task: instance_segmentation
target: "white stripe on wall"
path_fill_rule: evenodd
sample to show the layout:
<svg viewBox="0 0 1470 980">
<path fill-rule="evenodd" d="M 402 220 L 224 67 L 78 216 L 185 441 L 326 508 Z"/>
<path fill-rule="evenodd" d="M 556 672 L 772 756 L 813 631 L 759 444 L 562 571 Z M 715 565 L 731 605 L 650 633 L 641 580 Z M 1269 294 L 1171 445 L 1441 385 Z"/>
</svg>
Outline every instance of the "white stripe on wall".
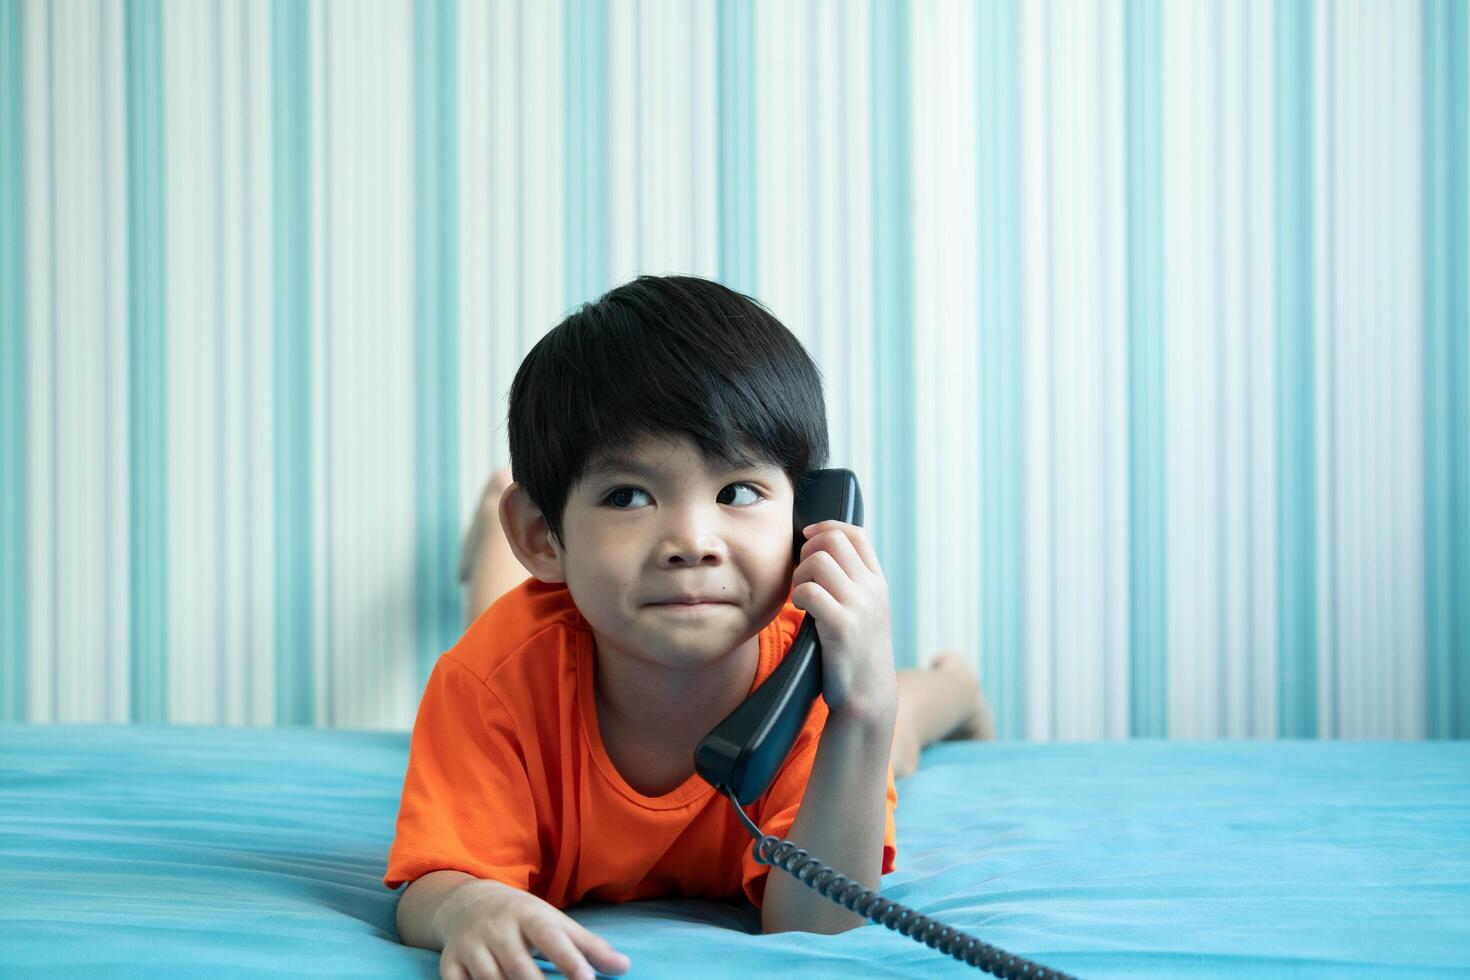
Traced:
<svg viewBox="0 0 1470 980">
<path fill-rule="evenodd" d="M 122 722 L 129 717 L 128 478 L 127 292 L 127 207 L 122 12 L 116 5 L 98 7 L 99 26 L 95 52 L 99 106 L 100 141 L 97 179 L 101 188 L 100 237 L 102 272 L 99 293 L 102 302 L 98 354 L 103 360 L 102 389 L 97 392 L 104 428 L 102 481 L 93 490 L 102 490 L 102 524 L 91 546 L 100 548 L 105 592 L 94 612 L 103 620 L 101 642 L 86 670 L 91 674 L 100 673 L 104 688 L 97 697 L 98 709 L 88 718 Z"/>
<path fill-rule="evenodd" d="M 516 141 L 520 149 L 520 173 L 508 197 L 517 202 L 516 220 L 522 229 L 520 274 L 522 302 L 520 310 L 523 345 L 513 353 L 516 365 L 538 338 L 557 324 L 568 308 L 563 292 L 564 181 L 562 128 L 564 88 L 562 4 L 556 3 L 529 3 L 519 6 L 519 90 L 522 100 Z M 639 181 L 645 178 L 641 172 L 632 176 Z M 647 52 L 653 60 L 660 56 L 657 52 Z M 614 188 L 614 196 L 627 190 Z M 645 134 L 628 134 L 641 139 Z"/>
<path fill-rule="evenodd" d="M 213 559 L 221 517 L 215 505 L 220 490 L 214 452 L 218 399 L 214 384 L 220 330 L 215 324 L 218 258 L 214 233 L 217 179 L 214 54 L 212 40 L 214 5 L 166 0 L 163 11 L 162 55 L 164 204 L 165 319 L 167 506 L 168 601 L 166 615 L 170 650 L 181 654 L 169 659 L 167 717 L 176 723 L 198 723 L 215 714 L 213 692 L 221 682 L 213 655 L 220 630 L 214 603 L 222 588 Z"/>
<path fill-rule="evenodd" d="M 373 324 L 364 320 L 355 258 L 359 247 L 382 244 L 364 240 L 367 202 L 356 192 L 363 153 L 337 104 L 361 105 L 372 96 L 366 91 L 354 99 L 350 87 L 359 79 L 349 72 L 348 57 L 369 41 L 358 32 L 355 10 L 327 0 L 308 7 L 305 86 L 309 106 L 307 139 L 309 207 L 306 249 L 311 261 L 306 280 L 310 313 L 308 414 L 296 424 L 310 424 L 310 553 L 312 689 L 314 717 L 330 725 L 347 723 L 333 715 L 329 702 L 330 660 L 361 658 L 361 635 L 352 622 L 337 628 L 338 597 L 361 572 L 363 542 L 355 536 L 340 550 L 333 532 L 347 522 L 381 512 L 370 502 L 380 485 L 361 487 L 348 459 L 337 451 L 348 439 L 336 431 L 336 399 L 363 381 L 361 350 L 374 347 Z M 340 317 L 354 324 L 355 343 L 341 349 L 333 344 L 334 324 Z M 360 606 L 356 620 L 376 620 L 378 609 Z M 375 197 L 373 213 L 376 217 L 386 200 Z M 330 370 L 329 356 L 344 368 L 340 373 Z M 335 498 L 343 501 L 341 510 L 328 509 Z M 359 596 L 349 593 L 344 601 L 355 604 Z M 355 689 L 347 698 L 360 705 Z M 373 314 L 382 315 L 382 306 L 374 303 Z M 374 111 L 386 114 L 388 107 L 376 105 Z M 276 220 L 291 219 L 278 210 Z M 357 487 L 348 497 L 343 490 Z M 400 266 L 393 274 L 407 274 Z"/>
<path fill-rule="evenodd" d="M 810 116 L 811 100 L 802 68 L 806 61 L 810 30 L 800 5 L 767 0 L 756 4 L 755 34 L 756 166 L 756 222 L 759 298 L 810 347 L 814 329 L 803 294 L 803 286 L 810 278 L 808 237 L 815 232 L 810 226 L 808 205 L 811 159 L 810 135 L 814 121 Z M 651 263 L 649 271 L 660 271 L 662 267 Z"/>
<path fill-rule="evenodd" d="M 970 599 L 979 593 L 980 562 L 953 559 L 976 553 L 979 537 L 979 507 L 947 507 L 959 488 L 978 487 L 978 338 L 979 201 L 977 184 L 978 146 L 974 123 L 978 115 L 974 58 L 975 16 L 972 8 L 930 1 L 914 5 L 911 26 L 911 57 L 913 93 L 913 156 L 920 164 L 913 169 L 915 224 L 933 232 L 914 241 L 914 311 L 916 342 L 916 467 L 926 477 L 917 481 L 919 555 L 949 557 L 948 561 L 921 561 L 918 570 L 918 647 L 912 661 L 922 665 L 939 649 L 965 650 L 979 630 L 979 604 Z"/>
<path fill-rule="evenodd" d="M 1102 347 L 1109 330 L 1104 307 L 1101 256 L 1104 232 L 1098 181 L 1105 138 L 1121 138 L 1121 120 L 1104 119 L 1101 113 L 1099 54 L 1102 8 L 1092 5 L 1073 9 L 1052 8 L 1052 40 L 1049 63 L 1051 184 L 1048 205 L 1051 223 L 1050 258 L 1052 285 L 1048 390 L 1052 397 L 1052 577 L 1055 662 L 1069 664 L 1051 678 L 1056 713 L 1050 726 L 1054 737 L 1073 738 L 1100 728 L 1102 703 L 1095 693 L 1106 689 L 1105 571 L 1103 516 L 1106 458 Z"/>
<path fill-rule="evenodd" d="M 640 212 L 640 187 L 638 173 L 646 150 L 638 126 L 641 91 L 639 80 L 644 70 L 640 45 L 644 44 L 637 24 L 638 0 L 609 0 L 608 21 L 608 86 L 609 260 L 614 281 L 622 281 L 635 275 L 642 267 L 643 217 Z"/>
<path fill-rule="evenodd" d="M 1209 28 L 1203 3 L 1162 4 L 1163 76 L 1172 80 L 1163 104 L 1164 252 L 1173 268 L 1164 281 L 1165 476 L 1166 522 L 1165 528 L 1166 590 L 1169 612 L 1166 628 L 1169 733 L 1193 738 L 1215 725 L 1210 699 L 1219 654 L 1219 625 L 1217 568 L 1218 486 L 1215 419 L 1218 397 L 1215 381 L 1213 340 L 1218 334 L 1215 298 L 1207 292 L 1212 280 L 1218 231 L 1215 220 L 1217 143 L 1210 98 L 1216 48 L 1203 33 Z"/>
<path fill-rule="evenodd" d="M 1422 618 L 1414 604 L 1422 586 L 1422 552 L 1409 546 L 1404 529 L 1421 526 L 1423 493 L 1418 451 L 1423 441 L 1420 390 L 1421 356 L 1417 334 L 1402 327 L 1421 317 L 1421 281 L 1416 273 L 1421 242 L 1417 221 L 1422 111 L 1413 78 L 1418 52 L 1403 40 L 1416 32 L 1395 27 L 1418 19 L 1419 7 L 1376 2 L 1337 8 L 1329 39 L 1336 66 L 1333 138 L 1335 240 L 1341 243 L 1331 293 L 1339 298 L 1324 334 L 1333 341 L 1338 375 L 1333 408 L 1336 420 L 1333 483 L 1338 489 L 1337 538 L 1342 544 L 1335 568 L 1339 597 L 1335 627 L 1341 678 L 1322 689 L 1333 699 L 1337 733 L 1346 737 L 1418 737 L 1424 734 L 1407 705 L 1423 705 L 1423 666 L 1407 639 L 1422 633 Z"/>
<path fill-rule="evenodd" d="M 1125 60 L 1122 0 L 1104 0 L 1100 6 L 1098 79 L 1101 131 L 1096 192 L 1101 210 L 1101 231 L 1097 258 L 1100 280 L 1100 327 L 1099 366 L 1103 395 L 1100 411 L 1103 430 L 1099 520 L 1102 543 L 1100 582 L 1103 619 L 1099 633 L 1104 666 L 1101 686 L 1091 694 L 1094 724 L 1080 733 L 1086 737 L 1097 731 L 1112 739 L 1129 736 L 1129 614 L 1131 601 L 1128 536 L 1128 341 L 1125 196 L 1126 184 L 1124 94 Z"/>
<path fill-rule="evenodd" d="M 825 378 L 838 378 L 835 394 L 828 394 L 828 417 L 843 416 L 830 432 L 834 462 L 853 470 L 863 486 L 874 486 L 875 434 L 871 426 L 873 394 L 864 381 L 873 376 L 872 249 L 873 204 L 871 150 L 871 63 L 868 56 L 870 27 L 869 8 L 863 4 L 841 5 L 830 23 L 843 51 L 836 57 L 843 73 L 839 80 L 841 92 L 835 111 L 842 132 L 831 164 L 834 182 L 843 187 L 842 230 L 833 246 L 842 250 L 845 278 L 837 346 L 821 353 Z M 757 123 L 763 116 L 758 108 Z"/>
<path fill-rule="evenodd" d="M 52 282 L 54 305 L 52 419 L 55 426 L 54 471 L 55 670 L 59 678 L 81 676 L 107 640 L 102 617 L 74 615 L 73 609 L 103 609 L 107 598 L 103 554 L 96 545 L 104 540 L 105 503 L 95 489 L 104 484 L 106 438 L 103 305 L 102 162 L 100 95 L 92 69 L 99 50 L 98 8 L 80 4 L 59 4 L 53 11 L 51 30 L 51 92 L 54 132 L 50 205 L 54 208 L 53 244 L 56 251 Z M 52 690 L 58 720 L 81 720 L 106 711 L 106 700 L 100 687 L 61 683 Z"/>
</svg>

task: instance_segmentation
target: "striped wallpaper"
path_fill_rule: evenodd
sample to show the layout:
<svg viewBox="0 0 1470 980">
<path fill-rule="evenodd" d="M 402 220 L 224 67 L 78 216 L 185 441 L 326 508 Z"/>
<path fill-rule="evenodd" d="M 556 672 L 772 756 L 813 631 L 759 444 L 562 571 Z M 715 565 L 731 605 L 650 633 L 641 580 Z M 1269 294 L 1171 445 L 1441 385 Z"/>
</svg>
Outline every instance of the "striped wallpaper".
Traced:
<svg viewBox="0 0 1470 980">
<path fill-rule="evenodd" d="M 974 658 L 1005 738 L 1188 737 L 1464 737 L 1470 734 L 1470 24 L 1459 0 L 1207 0 L 762 2 L 327 0 L 0 0 L 0 720 L 408 727 L 430 663 L 461 631 L 455 557 L 485 477 L 505 460 L 504 396 L 522 354 L 571 307 L 640 272 L 712 275 L 765 301 L 810 347 L 826 378 L 834 461 L 857 470 L 892 593 L 897 657 L 908 665 L 951 647 Z"/>
</svg>

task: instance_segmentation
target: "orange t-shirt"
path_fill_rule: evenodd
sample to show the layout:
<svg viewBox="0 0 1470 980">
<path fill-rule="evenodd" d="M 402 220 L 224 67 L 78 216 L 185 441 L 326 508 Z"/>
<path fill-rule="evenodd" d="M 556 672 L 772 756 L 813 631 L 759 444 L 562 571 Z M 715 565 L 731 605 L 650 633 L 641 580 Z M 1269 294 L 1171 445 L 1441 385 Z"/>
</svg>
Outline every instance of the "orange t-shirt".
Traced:
<svg viewBox="0 0 1470 980">
<path fill-rule="evenodd" d="M 643 796 L 624 781 L 607 755 L 600 736 L 594 697 L 594 636 L 564 585 L 542 583 L 532 577 L 494 603 L 435 664 L 414 724 L 396 831 L 383 883 L 391 889 L 434 870 L 452 869 L 519 887 L 562 909 L 584 899 L 617 902 L 671 895 L 734 901 L 742 893 L 759 907 L 768 867 L 754 862 L 752 840 L 735 815 L 732 803 L 696 774 L 662 797 Z M 819 697 L 786 762 L 755 805 L 754 819 L 763 832 L 786 837 L 798 811 L 828 710 Z M 789 649 L 803 612 L 789 603 L 760 633 L 756 685 L 766 678 Z M 882 872 L 893 871 L 896 849 L 893 811 L 898 798 L 890 765 Z"/>
</svg>

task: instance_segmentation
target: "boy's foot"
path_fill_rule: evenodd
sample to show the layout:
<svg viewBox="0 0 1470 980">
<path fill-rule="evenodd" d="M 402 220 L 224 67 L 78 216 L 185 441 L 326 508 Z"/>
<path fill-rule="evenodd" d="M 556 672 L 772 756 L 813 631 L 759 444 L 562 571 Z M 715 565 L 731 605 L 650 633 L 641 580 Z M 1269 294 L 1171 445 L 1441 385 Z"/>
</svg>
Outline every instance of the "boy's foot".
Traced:
<svg viewBox="0 0 1470 980">
<path fill-rule="evenodd" d="M 501 493 L 512 481 L 510 467 L 503 467 L 493 472 L 484 487 L 474 519 L 463 540 L 457 575 L 459 583 L 468 584 L 479 561 L 487 533 L 493 530 L 498 531 L 498 506 Z"/>
<path fill-rule="evenodd" d="M 899 672 L 900 698 L 891 753 L 891 762 L 896 779 L 906 777 L 918 768 L 921 750 L 927 745 L 937 740 L 985 740 L 994 738 L 994 728 L 991 710 L 968 663 L 962 655 L 952 651 L 942 651 L 934 657 L 929 668 L 907 669 Z"/>
<path fill-rule="evenodd" d="M 941 737 L 945 740 L 994 740 L 995 734 L 992 710 L 974 674 L 965 658 L 955 651 L 941 651 L 932 660 L 930 669 L 950 673 L 953 685 L 966 692 L 966 701 L 972 705 L 965 718 L 949 732 Z"/>
</svg>

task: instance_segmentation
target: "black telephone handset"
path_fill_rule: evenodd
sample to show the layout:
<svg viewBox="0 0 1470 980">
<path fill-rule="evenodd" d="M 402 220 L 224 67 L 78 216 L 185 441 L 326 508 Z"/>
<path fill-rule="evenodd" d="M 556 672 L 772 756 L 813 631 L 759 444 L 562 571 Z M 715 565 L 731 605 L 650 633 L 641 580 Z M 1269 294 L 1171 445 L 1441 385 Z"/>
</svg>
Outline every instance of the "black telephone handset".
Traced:
<svg viewBox="0 0 1470 980">
<path fill-rule="evenodd" d="M 743 808 L 762 795 L 791 750 L 822 687 L 821 654 L 815 619 L 806 614 L 784 659 L 759 687 L 700 742 L 694 758 L 697 773 L 730 799 L 743 825 L 756 841 L 753 850 L 757 862 L 783 869 L 827 898 L 860 915 L 998 977 L 1037 980 L 1073 980 L 1068 975 L 1007 952 L 888 899 L 828 867 L 790 841 L 763 834 Z M 793 512 L 795 561 L 805 541 L 804 527 L 832 518 L 860 526 L 863 522 L 863 503 L 856 476 L 846 468 L 811 471 L 797 484 Z"/>
<path fill-rule="evenodd" d="M 763 794 L 797 738 L 822 687 L 821 654 L 815 622 L 809 614 L 803 618 L 791 646 L 781 663 L 753 693 L 703 739 L 696 750 L 695 765 L 700 775 L 714 786 L 730 789 L 741 805 L 747 805 Z M 810 472 L 797 486 L 793 511 L 794 535 L 793 560 L 798 562 L 805 539 L 802 528 L 820 521 L 834 519 L 861 526 L 863 518 L 862 500 L 856 476 L 847 469 L 824 469 Z"/>
</svg>

